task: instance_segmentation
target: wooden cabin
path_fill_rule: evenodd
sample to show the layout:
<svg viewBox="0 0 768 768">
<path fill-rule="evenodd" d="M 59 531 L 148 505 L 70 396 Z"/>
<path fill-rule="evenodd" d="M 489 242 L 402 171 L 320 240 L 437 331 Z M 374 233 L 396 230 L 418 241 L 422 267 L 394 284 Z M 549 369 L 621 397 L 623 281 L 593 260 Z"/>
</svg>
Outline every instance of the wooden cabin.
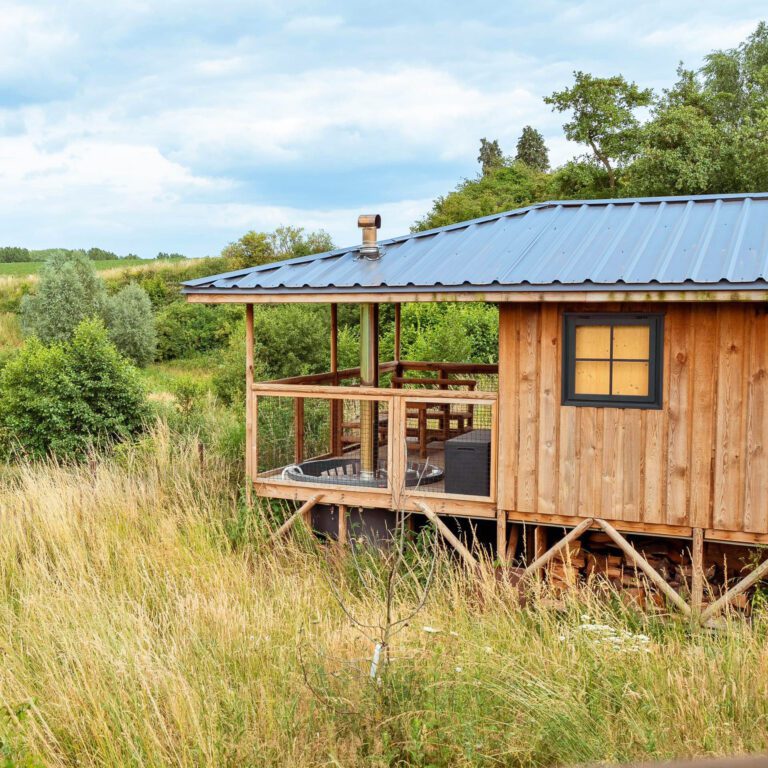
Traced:
<svg viewBox="0 0 768 768">
<path fill-rule="evenodd" d="M 247 475 L 256 495 L 302 501 L 319 499 L 340 509 L 429 511 L 434 515 L 496 520 L 501 555 L 511 522 L 574 528 L 587 521 L 605 521 L 614 531 L 755 544 L 768 541 L 768 193 L 655 198 L 551 202 L 387 240 L 377 240 L 378 216 L 361 217 L 363 244 L 184 283 L 189 302 L 237 302 L 247 305 Z M 498 365 L 401 360 L 399 345 L 400 306 L 407 302 L 468 302 L 494 303 L 499 309 Z M 253 304 L 284 302 L 329 304 L 330 372 L 269 382 L 253 382 Z M 337 307 L 348 303 L 361 305 L 361 366 L 339 371 L 336 360 Z M 386 304 L 394 304 L 395 359 L 378 360 L 379 315 Z"/>
</svg>

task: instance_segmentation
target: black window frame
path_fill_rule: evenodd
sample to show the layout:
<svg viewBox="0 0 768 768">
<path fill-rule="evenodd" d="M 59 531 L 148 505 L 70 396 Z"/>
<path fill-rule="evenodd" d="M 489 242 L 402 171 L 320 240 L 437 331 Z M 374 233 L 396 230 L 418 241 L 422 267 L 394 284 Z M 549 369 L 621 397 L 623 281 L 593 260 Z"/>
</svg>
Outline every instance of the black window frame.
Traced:
<svg viewBox="0 0 768 768">
<path fill-rule="evenodd" d="M 573 406 L 611 407 L 652 409 L 661 409 L 663 404 L 663 337 L 664 315 L 660 313 L 591 313 L 565 312 L 563 318 L 562 387 L 562 404 Z M 607 325 L 611 326 L 611 342 L 609 363 L 612 377 L 613 365 L 613 326 L 647 325 L 650 331 L 649 346 L 649 379 L 648 396 L 575 394 L 576 345 L 576 328 L 583 326 L 598 326 Z"/>
</svg>

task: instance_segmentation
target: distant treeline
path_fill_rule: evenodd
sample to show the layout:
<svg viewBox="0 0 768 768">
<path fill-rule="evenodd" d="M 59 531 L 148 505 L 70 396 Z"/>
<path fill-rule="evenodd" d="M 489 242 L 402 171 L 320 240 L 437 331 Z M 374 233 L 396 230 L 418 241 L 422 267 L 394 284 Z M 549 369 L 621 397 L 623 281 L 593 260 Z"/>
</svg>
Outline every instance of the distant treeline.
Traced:
<svg viewBox="0 0 768 768">
<path fill-rule="evenodd" d="M 17 246 L 0 246 L 0 263 L 42 262 L 47 261 L 55 256 L 68 256 L 83 255 L 94 261 L 104 261 L 126 259 L 135 259 L 140 258 L 135 254 L 130 253 L 122 256 L 110 251 L 95 247 L 88 249 L 76 249 L 54 248 L 35 250 Z M 181 259 L 185 258 L 182 254 L 174 253 L 158 252 L 156 259 Z"/>
</svg>

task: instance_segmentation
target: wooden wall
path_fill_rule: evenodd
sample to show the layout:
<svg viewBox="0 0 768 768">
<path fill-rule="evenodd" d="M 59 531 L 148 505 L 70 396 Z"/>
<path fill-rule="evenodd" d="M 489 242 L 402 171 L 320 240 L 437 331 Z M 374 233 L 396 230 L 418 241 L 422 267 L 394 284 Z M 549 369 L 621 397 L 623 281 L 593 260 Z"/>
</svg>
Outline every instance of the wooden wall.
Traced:
<svg viewBox="0 0 768 768">
<path fill-rule="evenodd" d="M 664 370 L 662 410 L 561 406 L 561 360 L 562 316 L 564 311 L 595 311 L 582 305 L 543 304 L 537 305 L 500 305 L 499 416 L 499 503 L 502 509 L 543 515 L 596 516 L 639 523 L 690 526 L 758 534 L 768 533 L 768 315 L 762 305 L 726 304 L 613 305 L 616 311 L 664 311 Z"/>
</svg>

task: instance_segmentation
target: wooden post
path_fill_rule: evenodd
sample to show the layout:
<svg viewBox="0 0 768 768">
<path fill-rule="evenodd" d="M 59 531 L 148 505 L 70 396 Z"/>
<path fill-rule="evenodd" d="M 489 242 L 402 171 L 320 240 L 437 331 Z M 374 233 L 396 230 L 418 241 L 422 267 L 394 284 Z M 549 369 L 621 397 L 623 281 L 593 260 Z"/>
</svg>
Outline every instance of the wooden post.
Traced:
<svg viewBox="0 0 768 768">
<path fill-rule="evenodd" d="M 579 538 L 584 532 L 590 528 L 593 523 L 593 518 L 588 518 L 581 522 L 577 527 L 573 529 L 548 550 L 539 555 L 525 570 L 521 578 L 525 578 L 536 573 L 545 566 L 563 549 L 571 542 Z"/>
<path fill-rule="evenodd" d="M 338 523 L 337 542 L 339 546 L 346 546 L 348 542 L 347 513 L 348 515 L 347 506 L 345 505 L 338 505 L 337 509 L 338 511 Z"/>
<path fill-rule="evenodd" d="M 343 447 L 342 445 L 343 401 L 334 399 L 330 401 L 330 444 L 329 449 L 332 456 L 341 456 Z M 338 365 L 338 306 L 335 302 L 330 307 L 330 365 L 333 376 L 333 386 L 339 386 Z"/>
<path fill-rule="evenodd" d="M 417 500 L 415 504 L 435 526 L 441 534 L 457 551 L 467 565 L 471 568 L 477 568 L 478 562 L 467 548 L 440 519 L 436 513 L 426 504 Z"/>
<path fill-rule="evenodd" d="M 501 563 L 505 563 L 507 559 L 507 518 L 506 511 L 497 507 L 496 522 L 496 546 L 497 558 Z"/>
<path fill-rule="evenodd" d="M 257 427 L 255 415 L 253 387 L 254 379 L 254 309 L 253 304 L 246 304 L 245 320 L 246 328 L 246 358 L 245 362 L 246 394 L 246 500 L 249 507 L 252 502 L 253 480 L 259 469 L 255 464 L 256 458 L 254 448 L 257 437 Z"/>
<path fill-rule="evenodd" d="M 534 529 L 534 557 L 538 559 L 547 551 L 547 547 L 548 531 L 546 526 L 537 525 Z"/>
<path fill-rule="evenodd" d="M 309 499 L 302 505 L 272 534 L 271 541 L 277 540 L 290 530 L 299 519 L 303 519 L 306 523 L 307 514 L 311 516 L 311 510 L 318 502 L 322 497 L 322 495 L 315 495 Z"/>
<path fill-rule="evenodd" d="M 606 521 L 598 518 L 596 521 L 605 532 L 634 563 L 675 606 L 687 617 L 691 616 L 691 608 L 678 594 L 658 573 L 613 526 Z"/>
<path fill-rule="evenodd" d="M 395 362 L 399 363 L 401 356 L 401 304 L 397 302 L 394 306 L 394 358 Z M 402 374 L 396 373 L 398 376 Z"/>
<path fill-rule="evenodd" d="M 338 308 L 337 304 L 333 303 L 330 306 L 330 371 L 335 374 L 338 372 Z M 334 384 L 337 385 L 339 380 L 334 376 Z"/>
<path fill-rule="evenodd" d="M 294 397 L 294 459 L 295 463 L 300 464 L 304 459 L 304 399 L 300 397 Z"/>
<path fill-rule="evenodd" d="M 509 564 L 514 560 L 520 536 L 520 525 L 514 522 L 509 530 L 507 542 L 506 560 Z"/>
<path fill-rule="evenodd" d="M 703 588 L 704 576 L 703 561 L 704 539 L 704 532 L 702 528 L 693 528 L 692 545 L 691 610 L 692 608 L 692 620 L 697 625 L 699 624 L 703 601 Z"/>
</svg>

